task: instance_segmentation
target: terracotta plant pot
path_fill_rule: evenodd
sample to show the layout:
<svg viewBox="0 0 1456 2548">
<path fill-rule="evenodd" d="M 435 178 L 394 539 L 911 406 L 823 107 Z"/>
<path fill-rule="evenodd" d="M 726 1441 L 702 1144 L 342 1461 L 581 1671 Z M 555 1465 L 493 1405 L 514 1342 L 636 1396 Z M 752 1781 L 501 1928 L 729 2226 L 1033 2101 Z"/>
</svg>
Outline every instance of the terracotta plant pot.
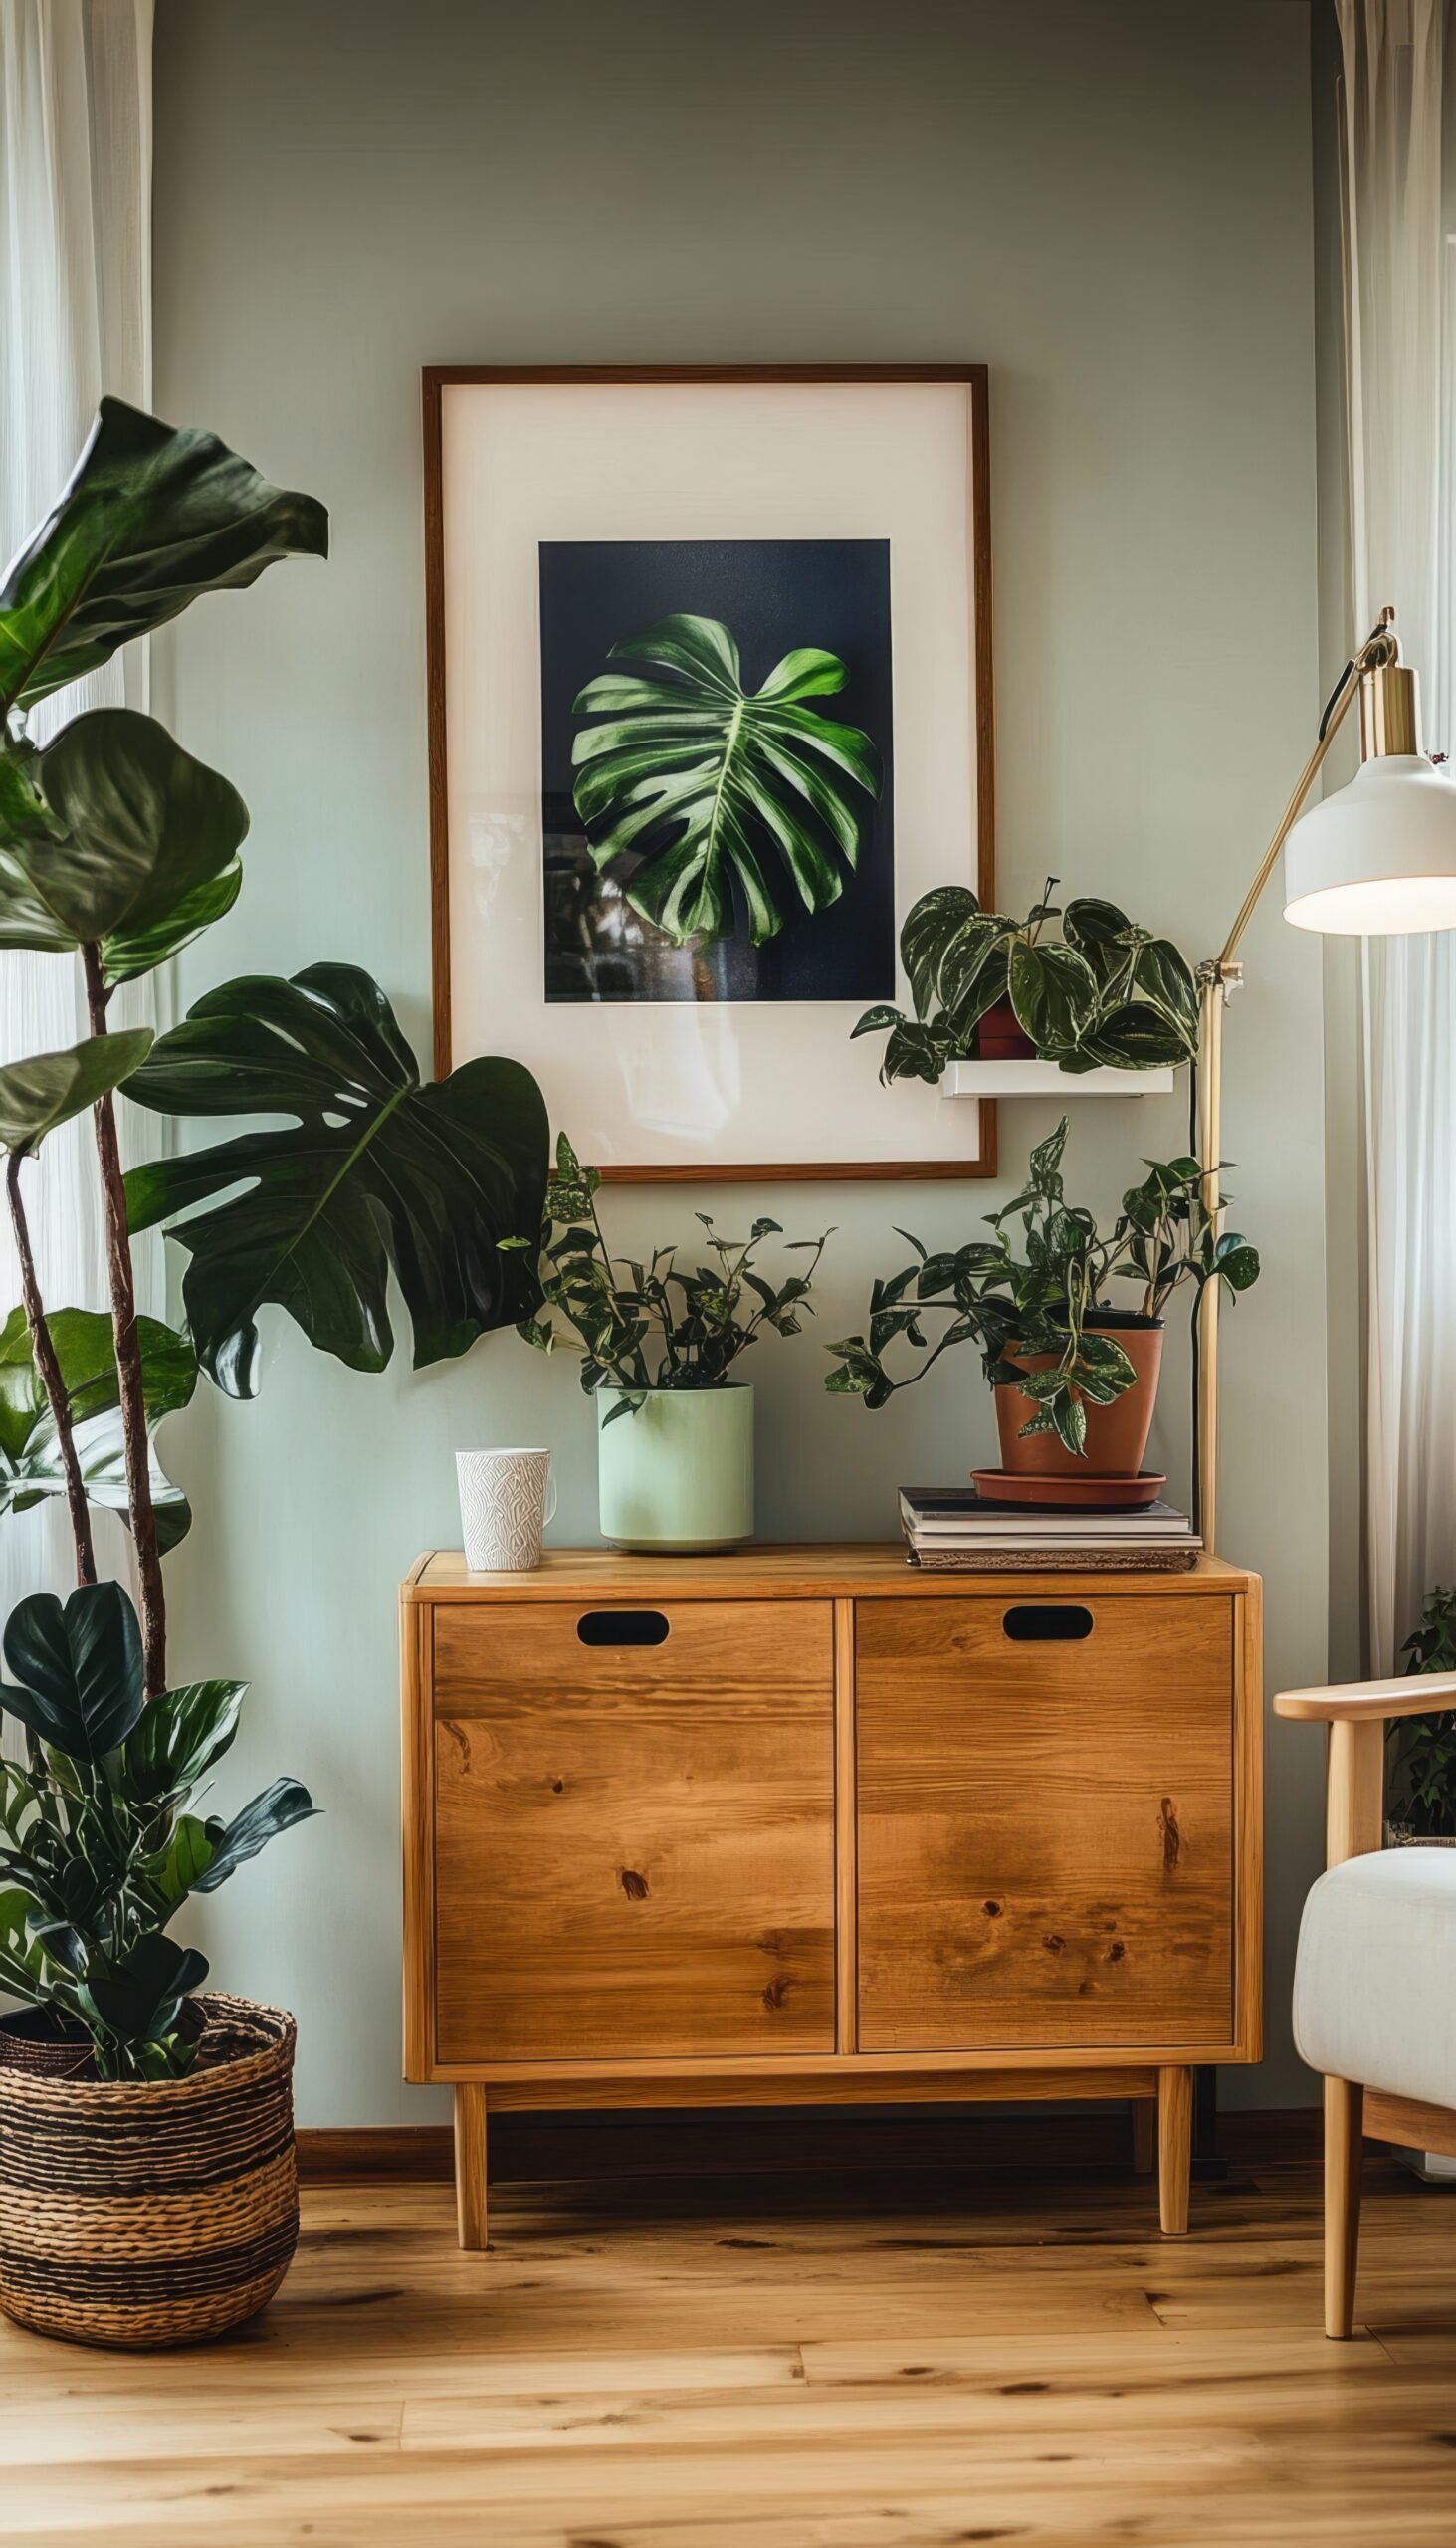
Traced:
<svg viewBox="0 0 1456 2548">
<path fill-rule="evenodd" d="M 983 1060 L 1036 1059 L 1036 1046 L 1020 1025 L 1009 997 L 996 1002 L 982 1017 L 975 1032 L 976 1057 Z"/>
<path fill-rule="evenodd" d="M 1016 1474 L 1057 1477 L 1136 1476 L 1143 1467 L 1157 1390 L 1163 1340 L 1162 1325 L 1131 1326 L 1089 1319 L 1087 1332 L 1113 1335 L 1138 1374 L 1134 1383 L 1108 1406 L 1087 1405 L 1088 1426 L 1085 1456 L 1072 1454 L 1053 1433 L 1022 1437 L 1021 1428 L 1036 1412 L 1035 1402 L 1018 1388 L 1006 1383 L 993 1390 L 1003 1469 Z M 1050 1353 L 1023 1358 L 1010 1348 L 1006 1358 L 1031 1374 L 1051 1368 L 1055 1359 Z"/>
</svg>

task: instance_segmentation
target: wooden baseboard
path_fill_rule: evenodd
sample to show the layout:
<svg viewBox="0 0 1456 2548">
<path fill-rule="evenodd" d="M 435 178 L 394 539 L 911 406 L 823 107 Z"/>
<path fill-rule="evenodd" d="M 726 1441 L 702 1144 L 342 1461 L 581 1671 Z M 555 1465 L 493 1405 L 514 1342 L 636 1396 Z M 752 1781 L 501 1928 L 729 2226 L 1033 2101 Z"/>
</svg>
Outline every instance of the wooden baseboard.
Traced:
<svg viewBox="0 0 1456 2548">
<path fill-rule="evenodd" d="M 914 2167 L 919 2172 L 982 2168 L 1125 2168 L 1133 2163 L 1131 2108 L 1121 2100 L 1068 2112 L 1007 2115 L 979 2108 L 919 2112 L 847 2109 L 719 2115 L 699 2110 L 499 2114 L 491 2123 L 491 2175 L 499 2181 L 543 2181 L 615 2174 L 750 2174 L 800 2170 L 854 2172 Z M 298 2135 L 301 2178 L 310 2183 L 378 2180 L 450 2183 L 453 2175 L 453 2136 L 448 2124 L 350 2129 L 305 2128 Z M 1219 2117 L 1219 2155 L 1243 2165 L 1318 2159 L 1321 2147 L 1320 2108 L 1229 2110 Z"/>
</svg>

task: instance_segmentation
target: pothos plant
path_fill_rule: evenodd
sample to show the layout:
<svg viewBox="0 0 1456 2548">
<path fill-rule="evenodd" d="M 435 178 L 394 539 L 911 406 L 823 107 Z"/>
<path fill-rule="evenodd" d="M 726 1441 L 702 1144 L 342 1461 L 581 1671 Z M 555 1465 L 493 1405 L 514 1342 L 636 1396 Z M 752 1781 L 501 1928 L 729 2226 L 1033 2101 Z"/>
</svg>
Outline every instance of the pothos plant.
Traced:
<svg viewBox="0 0 1456 2548">
<path fill-rule="evenodd" d="M 780 867 L 804 911 L 815 914 L 836 901 L 859 855 L 863 797 L 878 798 L 882 781 L 881 754 L 863 730 L 831 720 L 807 702 L 842 691 L 850 678 L 843 660 L 817 646 L 794 647 L 752 694 L 744 690 L 738 648 L 730 630 L 717 619 L 677 612 L 609 650 L 609 660 L 643 663 L 647 673 L 604 672 L 584 687 L 572 712 L 589 720 L 573 741 L 574 797 L 598 870 L 631 856 L 622 878 L 628 903 L 676 943 L 723 938 L 734 928 L 736 889 L 754 947 L 777 935 L 784 924 L 763 864 Z"/>
<path fill-rule="evenodd" d="M 603 1387 L 620 1393 L 604 1422 L 635 1412 L 650 1390 L 704 1391 L 728 1385 L 730 1369 L 767 1327 L 782 1336 L 800 1334 L 803 1315 L 813 1315 L 810 1287 L 831 1231 L 816 1240 L 785 1241 L 785 1253 L 808 1252 L 807 1269 L 772 1282 L 759 1270 L 758 1253 L 782 1226 L 767 1216 L 754 1220 L 747 1240 L 721 1238 L 710 1215 L 698 1213 L 711 1263 L 680 1267 L 675 1247 L 655 1249 L 649 1262 L 612 1255 L 598 1214 L 599 1170 L 581 1165 L 564 1133 L 558 1137 L 555 1171 L 548 1183 L 539 1249 L 542 1311 L 520 1322 L 519 1333 L 540 1352 L 554 1352 L 562 1342 L 560 1321 L 579 1340 L 581 1386 L 589 1394 Z M 500 1243 L 508 1252 L 522 1249 L 528 1242 L 512 1237 Z"/>
<path fill-rule="evenodd" d="M 904 1077 L 937 1083 L 948 1061 L 969 1056 L 976 1027 L 992 1008 L 1007 1000 L 1037 1053 L 1077 1076 L 1102 1066 L 1134 1070 L 1184 1063 L 1197 1053 L 1198 1000 L 1193 974 L 1175 945 L 1137 924 L 1108 902 L 1082 896 L 1060 909 L 1050 900 L 1059 880 L 1051 876 L 1024 922 L 983 911 L 969 888 L 936 887 L 912 908 L 901 934 L 901 956 L 914 1000 L 914 1019 L 884 1003 L 865 1011 L 852 1035 L 889 1031 L 880 1076 L 885 1084 Z M 1061 920 L 1061 938 L 1050 934 L 1050 924 Z"/>
<path fill-rule="evenodd" d="M 312 1805 L 296 1781 L 282 1780 L 226 1824 L 185 1813 L 187 1795 L 232 1742 L 243 1685 L 225 1680 L 168 1688 L 161 1560 L 191 1523 L 186 1498 L 161 1473 L 151 1435 L 204 1375 L 237 1397 L 256 1388 L 259 1310 L 277 1303 L 316 1346 L 357 1370 L 381 1370 L 393 1349 L 385 1292 L 393 1270 L 413 1326 L 416 1365 L 461 1353 L 479 1334 L 520 1318 L 538 1300 L 531 1261 L 501 1257 L 496 1239 L 538 1222 L 548 1159 L 545 1109 L 531 1075 L 513 1062 L 483 1058 L 426 1087 L 383 991 L 357 968 L 322 962 L 291 978 L 246 977 L 209 992 L 168 1035 L 109 1023 L 117 989 L 177 954 L 237 900 L 248 811 L 228 780 L 186 752 L 154 719 L 113 707 L 77 715 L 41 746 L 27 733 L 28 711 L 208 592 L 249 585 L 276 559 L 326 553 L 326 514 L 312 498 L 277 489 L 211 434 L 178 430 L 107 398 L 70 484 L 0 586 L 0 945 L 81 965 L 90 1032 L 78 1045 L 0 1068 L 0 1148 L 23 1300 L 0 1329 L 0 1511 L 66 1496 L 79 1590 L 22 1601 L 6 1629 L 4 1709 L 27 1730 L 29 1759 L 0 1773 L 0 1985 L 85 2024 L 104 2076 L 175 2075 L 192 2057 L 186 2003 L 207 1965 L 163 1933 L 190 1890 L 208 1890 Z M 108 1311 L 43 1305 L 25 1191 L 47 1134 L 91 1110 L 110 1275 Z M 116 1097 L 167 1117 L 283 1117 L 283 1125 L 123 1170 Z M 137 1315 L 131 1238 L 159 1224 L 186 1249 L 185 1332 Z M 98 1582 L 91 1505 L 118 1509 L 134 1539 L 140 1615 L 117 1585 Z"/>
<path fill-rule="evenodd" d="M 1406 1822 L 1415 1837 L 1456 1838 L 1456 1711 L 1447 1710 L 1395 1722 L 1391 1728 L 1392 1817 Z M 1412 1674 L 1456 1672 L 1456 1589 L 1437 1587 L 1427 1595 L 1419 1624 L 1401 1648 L 1410 1658 L 1406 1669 Z"/>
<path fill-rule="evenodd" d="M 1134 1366 L 1108 1326 L 1156 1325 L 1177 1289 L 1220 1281 L 1231 1295 L 1248 1289 L 1260 1273 L 1257 1250 L 1236 1231 L 1217 1232 L 1203 1200 L 1200 1165 L 1190 1157 L 1146 1165 L 1148 1175 L 1127 1191 L 1110 1235 L 1101 1235 L 1092 1211 L 1066 1201 L 1061 1166 L 1068 1130 L 1066 1119 L 1031 1153 L 1026 1186 L 986 1220 L 993 1238 L 933 1254 L 908 1232 L 898 1232 L 916 1252 L 911 1264 L 873 1285 L 868 1332 L 843 1339 L 828 1350 L 842 1358 L 824 1383 L 831 1392 L 860 1395 L 872 1409 L 926 1377 L 945 1352 L 965 1342 L 975 1344 L 991 1386 L 1014 1384 L 1034 1402 L 1034 1415 L 1020 1428 L 1024 1435 L 1054 1434 L 1073 1454 L 1085 1454 L 1088 1405 L 1108 1405 L 1135 1382 Z M 897 1378 L 886 1365 L 885 1355 L 899 1340 L 926 1359 Z M 1136 1305 L 1115 1306 L 1103 1297 L 1113 1279 L 1135 1282 L 1141 1293 Z M 933 1338 L 924 1324 L 929 1315 L 949 1322 Z M 1050 1355 L 1046 1369 L 1028 1373 L 1026 1361 Z"/>
</svg>

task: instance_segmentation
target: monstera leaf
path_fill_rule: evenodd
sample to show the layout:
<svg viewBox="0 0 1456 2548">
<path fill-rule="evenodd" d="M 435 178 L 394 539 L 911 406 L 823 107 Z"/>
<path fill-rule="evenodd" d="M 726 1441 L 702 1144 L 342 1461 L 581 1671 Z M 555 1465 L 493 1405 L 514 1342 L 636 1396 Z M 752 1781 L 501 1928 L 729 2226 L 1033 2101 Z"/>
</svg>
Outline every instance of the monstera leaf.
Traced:
<svg viewBox="0 0 1456 2548">
<path fill-rule="evenodd" d="M 0 1069 L 0 1152 L 34 1152 L 48 1133 L 131 1077 L 152 1046 L 152 1030 L 140 1028 L 95 1036 L 76 1048 L 33 1056 Z"/>
<path fill-rule="evenodd" d="M 101 709 L 77 718 L 39 754 L 23 743 L 7 754 L 0 772 L 0 948 L 43 946 L 54 953 L 101 942 L 104 972 L 113 981 L 131 977 L 174 954 L 235 899 L 242 876 L 235 854 L 248 828 L 247 808 L 231 783 L 183 750 L 155 720 L 124 709 Z"/>
<path fill-rule="evenodd" d="M 89 1501 L 126 1515 L 128 1502 L 111 1319 L 104 1314 L 65 1309 L 46 1316 L 75 1429 L 75 1445 Z M 64 1495 L 67 1488 L 50 1407 L 34 1359 L 24 1311 L 18 1307 L 0 1329 L 0 1512 L 27 1510 L 48 1495 Z M 148 1436 L 163 1417 L 189 1403 L 197 1380 L 197 1360 L 188 1340 L 158 1321 L 143 1316 L 137 1321 Z M 190 1530 L 192 1517 L 186 1495 L 164 1475 L 153 1444 L 149 1464 L 159 1548 L 164 1556 Z"/>
<path fill-rule="evenodd" d="M 540 1299 L 530 1251 L 502 1251 L 500 1240 L 539 1230 L 547 1169 L 547 1117 L 539 1089 L 528 1071 L 509 1059 L 480 1058 L 426 1087 L 385 995 L 363 971 L 321 963 L 292 978 L 244 977 L 208 994 L 156 1045 L 126 1094 L 154 1111 L 181 1116 L 292 1116 L 285 1129 L 249 1133 L 197 1154 L 160 1160 L 132 1169 L 126 1181 L 130 1226 L 137 1231 L 163 1221 L 190 1255 L 183 1295 L 201 1366 L 231 1395 L 254 1394 L 258 1354 L 257 1311 L 271 1301 L 289 1311 L 312 1344 L 357 1370 L 381 1371 L 393 1350 L 385 1293 L 392 1265 L 412 1320 L 415 1367 L 462 1354 L 479 1335 L 531 1314 Z"/>
<path fill-rule="evenodd" d="M 112 398 L 103 398 L 92 436 L 55 510 L 11 568 L 0 591 L 0 711 L 29 704 L 102 664 L 124 642 L 167 622 L 204 591 L 249 586 L 272 561 L 291 554 L 327 554 L 327 513 L 312 498 L 275 488 L 211 433 L 173 428 Z"/>
<path fill-rule="evenodd" d="M 879 796 L 881 756 L 869 737 L 800 703 L 843 690 L 849 676 L 842 660 L 818 648 L 798 648 L 783 657 L 756 694 L 744 693 L 737 645 L 723 622 L 676 613 L 609 653 L 655 666 L 657 678 L 605 673 L 581 690 L 574 713 L 605 720 L 578 733 L 573 748 L 575 799 L 599 869 L 629 850 L 640 854 L 626 891 L 629 903 L 678 943 L 727 935 L 734 925 L 732 881 L 737 880 L 754 946 L 773 938 L 783 926 L 760 861 L 765 845 L 785 870 L 805 910 L 818 913 L 839 898 L 845 875 L 833 852 L 853 869 L 862 839 L 856 793 Z"/>
</svg>

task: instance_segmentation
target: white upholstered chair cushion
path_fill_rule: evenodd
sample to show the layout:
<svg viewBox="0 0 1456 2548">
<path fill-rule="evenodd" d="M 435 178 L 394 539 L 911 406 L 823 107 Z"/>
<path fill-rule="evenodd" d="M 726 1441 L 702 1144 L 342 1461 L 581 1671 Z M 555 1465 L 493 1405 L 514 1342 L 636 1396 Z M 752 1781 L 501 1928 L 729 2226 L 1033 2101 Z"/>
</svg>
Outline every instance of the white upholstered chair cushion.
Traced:
<svg viewBox="0 0 1456 2548">
<path fill-rule="evenodd" d="M 1316 1883 L 1305 1906 L 1298 1948 L 1294 1993 L 1294 2030 L 1299 2052 L 1313 2069 L 1394 2095 L 1456 2109 L 1456 1850 L 1400 1848 L 1353 1857 L 1327 1871 Z"/>
</svg>

